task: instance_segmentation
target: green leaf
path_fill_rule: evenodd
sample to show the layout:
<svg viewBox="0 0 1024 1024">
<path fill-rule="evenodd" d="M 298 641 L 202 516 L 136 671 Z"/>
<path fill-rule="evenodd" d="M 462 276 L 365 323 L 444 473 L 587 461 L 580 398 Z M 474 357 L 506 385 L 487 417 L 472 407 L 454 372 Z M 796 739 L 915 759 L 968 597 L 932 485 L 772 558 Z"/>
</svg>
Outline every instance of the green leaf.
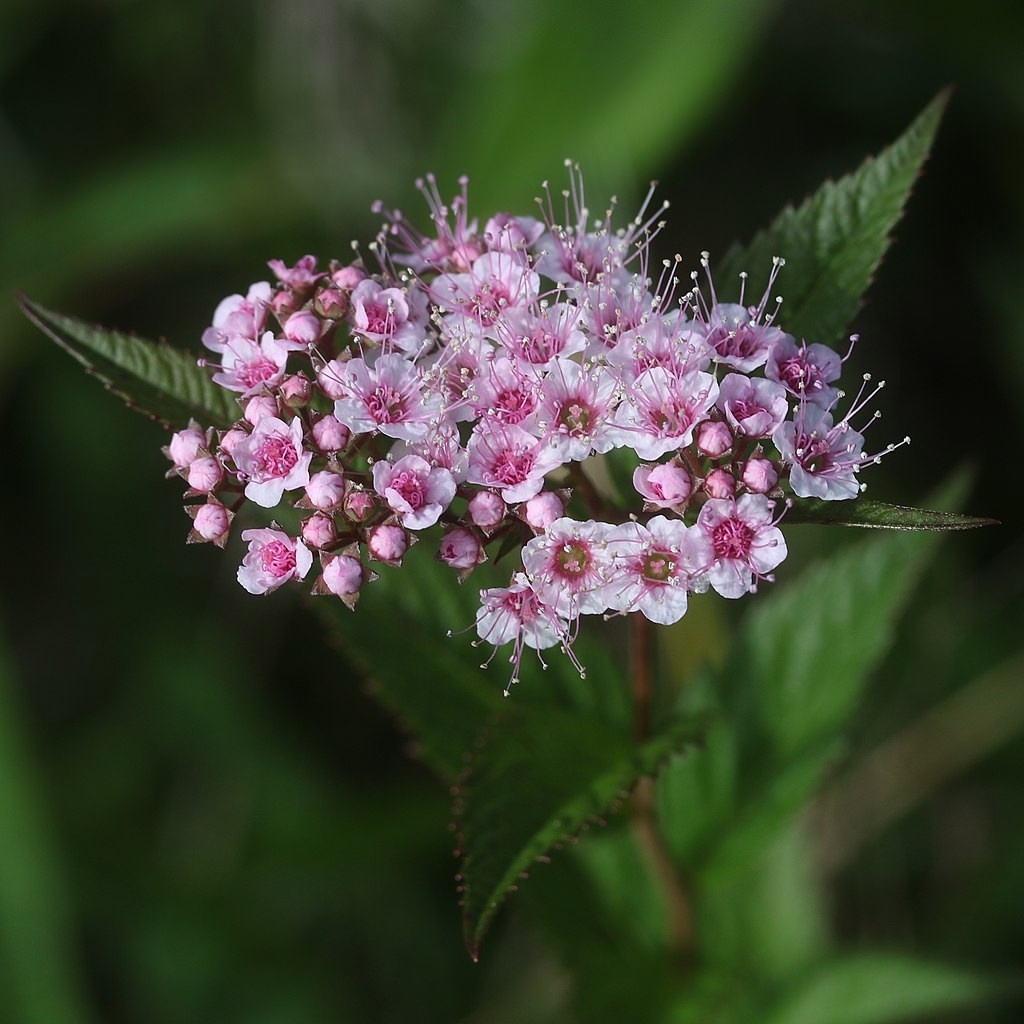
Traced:
<svg viewBox="0 0 1024 1024">
<path fill-rule="evenodd" d="M 759 296 L 766 284 L 775 255 L 787 260 L 778 288 L 786 298 L 779 321 L 789 333 L 813 342 L 833 343 L 846 333 L 862 305 L 862 300 L 889 245 L 891 232 L 899 219 L 930 148 L 949 95 L 944 91 L 928 106 L 903 135 L 877 157 L 867 159 L 858 170 L 835 182 L 827 182 L 797 209 L 788 206 L 747 248 L 732 248 L 714 273 L 719 282 L 731 280 L 744 271 L 750 272 L 747 295 Z"/>
<path fill-rule="evenodd" d="M 943 1013 L 989 1001 L 1004 994 L 1010 986 L 1004 981 L 998 981 L 970 971 L 902 956 L 882 954 L 861 954 L 844 957 L 824 966 L 808 979 L 802 980 L 793 991 L 782 999 L 765 1019 L 768 1024 L 891 1024 L 928 1014 Z"/>
<path fill-rule="evenodd" d="M 643 776 L 655 774 L 670 755 L 696 743 L 701 731 L 700 719 L 683 720 L 637 747 L 622 733 L 580 715 L 550 707 L 514 708 L 490 729 L 473 756 L 468 781 L 460 791 L 456 810 L 462 847 L 463 911 L 464 935 L 469 952 L 476 959 L 483 936 L 497 910 L 527 870 L 555 844 L 575 834 L 586 822 L 603 814 Z"/>
<path fill-rule="evenodd" d="M 796 499 L 786 515 L 786 523 L 837 525 L 909 531 L 947 531 L 964 530 L 998 524 L 998 520 L 942 511 L 932 511 L 858 498 L 851 501 L 826 501 L 819 499 Z"/>
<path fill-rule="evenodd" d="M 164 343 L 158 343 L 98 327 L 49 310 L 20 293 L 17 299 L 25 315 L 38 327 L 110 390 L 124 400 L 128 406 L 168 425 L 182 426 L 192 417 L 202 424 L 225 427 L 238 418 L 240 411 L 234 395 L 212 382 L 210 374 L 196 364 L 195 358 Z"/>
</svg>

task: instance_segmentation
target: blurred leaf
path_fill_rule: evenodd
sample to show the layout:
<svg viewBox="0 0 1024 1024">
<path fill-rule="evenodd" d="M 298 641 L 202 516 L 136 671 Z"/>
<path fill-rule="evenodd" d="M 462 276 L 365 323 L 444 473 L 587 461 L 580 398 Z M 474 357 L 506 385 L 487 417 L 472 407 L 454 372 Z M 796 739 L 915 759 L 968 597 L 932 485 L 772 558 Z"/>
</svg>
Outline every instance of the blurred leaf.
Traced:
<svg viewBox="0 0 1024 1024">
<path fill-rule="evenodd" d="M 625 735 L 579 715 L 548 708 L 515 708 L 485 734 L 473 756 L 469 778 L 460 795 L 461 811 L 457 810 L 464 853 L 462 872 L 464 887 L 463 920 L 467 947 L 476 958 L 483 937 L 500 903 L 515 889 L 518 879 L 554 844 L 576 833 L 586 821 L 601 815 L 643 776 L 654 774 L 669 755 L 694 744 L 701 733 L 700 720 L 688 719 L 677 723 L 637 747 Z"/>
<path fill-rule="evenodd" d="M 824 966 L 809 979 L 801 981 L 790 994 L 784 997 L 766 1019 L 767 1024 L 888 1024 L 930 1014 L 939 1014 L 992 1000 L 1005 993 L 1009 986 L 979 974 L 948 966 L 896 955 L 878 954 L 858 954 L 836 960 Z"/>
<path fill-rule="evenodd" d="M 125 401 L 128 406 L 170 425 L 182 426 L 193 416 L 203 425 L 226 426 L 239 417 L 239 408 L 234 395 L 212 382 L 210 374 L 196 364 L 195 358 L 164 343 L 159 344 L 140 338 L 101 328 L 49 310 L 20 294 L 18 300 L 26 316 L 106 387 Z"/>
<path fill-rule="evenodd" d="M 932 511 L 858 498 L 851 501 L 826 501 L 819 499 L 796 499 L 786 515 L 786 524 L 821 524 L 898 530 L 945 531 L 963 530 L 998 524 L 997 520 L 941 511 Z"/>
<path fill-rule="evenodd" d="M 0 953 L 0 988 L 4 989 L 3 1006 L 22 1024 L 86 1024 L 93 1019 L 83 1000 L 74 962 L 74 940 L 67 896 L 62 885 L 45 818 L 42 795 L 38 790 L 35 773 L 19 730 L 6 651 L 0 645 Z"/>
<path fill-rule="evenodd" d="M 888 247 L 892 230 L 899 218 L 927 155 L 949 96 L 948 91 L 939 94 L 902 136 L 876 158 L 868 158 L 857 171 L 835 182 L 827 182 L 797 209 L 788 206 L 748 247 L 730 249 L 716 273 L 718 281 L 733 280 L 743 271 L 749 271 L 748 294 L 757 296 L 765 286 L 775 255 L 787 260 L 780 287 L 786 299 L 781 320 L 787 330 L 798 337 L 828 343 L 836 342 L 847 330 L 862 306 L 862 299 Z"/>
<path fill-rule="evenodd" d="M 762 0 L 726 0 L 712 5 L 695 0 L 658 0 L 626 9 L 608 0 L 581 5 L 565 0 L 520 7 L 531 16 L 512 24 L 506 7 L 493 8 L 501 23 L 485 25 L 487 63 L 470 88 L 458 89 L 450 99 L 438 141 L 435 164 L 445 176 L 468 172 L 474 178 L 473 190 L 482 207 L 507 206 L 535 194 L 542 180 L 557 175 L 562 159 L 569 155 L 582 164 L 590 185 L 599 191 L 635 177 L 636 169 L 650 166 L 665 154 L 679 148 L 728 93 L 728 83 L 739 71 L 776 4 Z M 608 46 L 613 38 L 616 53 L 630 55 L 628 73 L 622 73 Z M 450 167 L 453 152 L 470 165 Z"/>
</svg>

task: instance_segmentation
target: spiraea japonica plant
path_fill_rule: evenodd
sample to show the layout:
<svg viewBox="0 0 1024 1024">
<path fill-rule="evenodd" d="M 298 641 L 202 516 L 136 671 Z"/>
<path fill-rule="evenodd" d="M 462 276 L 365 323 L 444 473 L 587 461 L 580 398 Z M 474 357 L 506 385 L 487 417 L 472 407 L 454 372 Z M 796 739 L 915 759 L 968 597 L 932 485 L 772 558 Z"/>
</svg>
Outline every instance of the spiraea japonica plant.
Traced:
<svg viewBox="0 0 1024 1024">
<path fill-rule="evenodd" d="M 631 798 L 634 834 L 604 836 L 660 907 L 657 944 L 635 954 L 635 969 L 661 978 L 652 991 L 706 1020 L 755 1020 L 762 991 L 754 978 L 733 1016 L 699 1016 L 700 987 L 663 991 L 666 959 L 687 979 L 713 956 L 703 937 L 723 926 L 699 886 L 737 884 L 775 841 L 791 841 L 791 823 L 837 757 L 841 735 L 938 531 L 973 527 L 985 520 L 868 500 L 869 467 L 910 440 L 887 436 L 879 417 L 885 373 L 884 347 L 849 332 L 930 145 L 945 101 L 940 97 L 888 150 L 780 217 L 751 243 L 712 259 L 697 239 L 677 239 L 653 187 L 631 217 L 614 200 L 593 202 L 574 163 L 542 187 L 536 208 L 517 212 L 474 211 L 467 182 L 447 203 L 432 176 L 418 184 L 427 208 L 419 219 L 380 205 L 381 231 L 344 260 L 311 256 L 269 263 L 270 275 L 220 302 L 200 336 L 201 356 L 84 324 L 22 297 L 26 314 L 120 396 L 173 429 L 164 449 L 191 523 L 188 541 L 238 549 L 237 582 L 254 596 L 302 587 L 413 735 L 425 760 L 453 784 L 459 898 L 467 944 L 474 957 L 497 908 L 535 863 Z M 726 656 L 682 686 L 657 638 L 688 630 L 693 605 L 756 595 Z M 784 581 L 788 531 L 810 521 L 890 530 L 789 584 Z M 564 906 L 542 871 L 527 887 L 542 895 L 530 905 L 547 928 L 565 929 Z M 850 380 L 843 367 L 855 345 L 868 347 L 878 372 Z"/>
</svg>

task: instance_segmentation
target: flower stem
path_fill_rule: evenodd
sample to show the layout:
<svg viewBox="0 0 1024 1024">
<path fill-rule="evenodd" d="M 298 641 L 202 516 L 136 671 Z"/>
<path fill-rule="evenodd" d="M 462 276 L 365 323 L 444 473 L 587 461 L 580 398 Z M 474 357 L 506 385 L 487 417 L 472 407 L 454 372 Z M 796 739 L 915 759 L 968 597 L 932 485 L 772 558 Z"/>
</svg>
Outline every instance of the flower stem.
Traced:
<svg viewBox="0 0 1024 1024">
<path fill-rule="evenodd" d="M 667 921 L 668 946 L 673 960 L 681 971 L 689 970 L 692 965 L 694 938 L 691 898 L 688 884 L 677 869 L 666 841 L 657 821 L 654 778 L 644 777 L 638 783 L 633 794 L 633 828 L 637 841 L 655 879 L 662 891 Z M 652 673 L 653 634 L 649 620 L 638 613 L 631 617 L 630 665 L 633 690 L 634 722 L 634 739 L 639 744 L 645 742 L 650 735 L 653 688 Z"/>
</svg>

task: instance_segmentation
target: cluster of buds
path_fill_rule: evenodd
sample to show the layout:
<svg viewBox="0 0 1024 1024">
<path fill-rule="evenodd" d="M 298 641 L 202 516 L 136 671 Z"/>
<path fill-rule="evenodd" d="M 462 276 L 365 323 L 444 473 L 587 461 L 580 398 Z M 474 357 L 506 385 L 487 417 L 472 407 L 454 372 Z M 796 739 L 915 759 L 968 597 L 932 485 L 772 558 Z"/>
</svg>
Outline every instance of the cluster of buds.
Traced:
<svg viewBox="0 0 1024 1024">
<path fill-rule="evenodd" d="M 432 178 L 419 184 L 432 213 L 432 231 L 421 235 L 401 214 L 377 207 L 385 222 L 367 257 L 321 269 L 311 255 L 291 267 L 271 260 L 275 283 L 261 282 L 222 301 L 202 337 L 215 383 L 237 394 L 241 417 L 225 432 L 190 424 L 164 450 L 188 485 L 191 540 L 225 544 L 241 504 L 290 509 L 280 517 L 300 524 L 290 531 L 275 523 L 241 533 L 249 547 L 237 574 L 244 589 L 259 595 L 316 572 L 312 590 L 354 606 L 375 565 L 400 566 L 410 545 L 430 530 L 439 534 L 437 556 L 464 580 L 495 545 L 522 553 L 507 587 L 482 590 L 476 628 L 481 641 L 498 648 L 511 643 L 514 682 L 524 648 L 561 647 L 570 657 L 580 615 L 633 613 L 667 625 L 683 617 L 689 593 L 712 589 L 731 599 L 753 591 L 787 555 L 778 522 L 791 496 L 846 500 L 859 494 L 858 470 L 880 456 L 863 453 L 866 408 L 882 385 L 864 383 L 852 403 L 836 385 L 845 356 L 786 334 L 778 322 L 781 299 L 771 299 L 783 260 L 775 260 L 761 300 L 747 305 L 742 278 L 736 303 L 718 301 L 706 252 L 680 285 L 680 256 L 661 262 L 653 276 L 649 245 L 663 226 L 651 192 L 628 226 L 614 226 L 614 200 L 603 218 L 591 221 L 578 169 L 571 165 L 561 218 L 546 185 L 537 218 L 497 214 L 481 226 L 468 215 L 466 187 L 446 207 Z M 632 460 L 633 502 L 612 501 L 585 464 L 601 457 Z"/>
</svg>

